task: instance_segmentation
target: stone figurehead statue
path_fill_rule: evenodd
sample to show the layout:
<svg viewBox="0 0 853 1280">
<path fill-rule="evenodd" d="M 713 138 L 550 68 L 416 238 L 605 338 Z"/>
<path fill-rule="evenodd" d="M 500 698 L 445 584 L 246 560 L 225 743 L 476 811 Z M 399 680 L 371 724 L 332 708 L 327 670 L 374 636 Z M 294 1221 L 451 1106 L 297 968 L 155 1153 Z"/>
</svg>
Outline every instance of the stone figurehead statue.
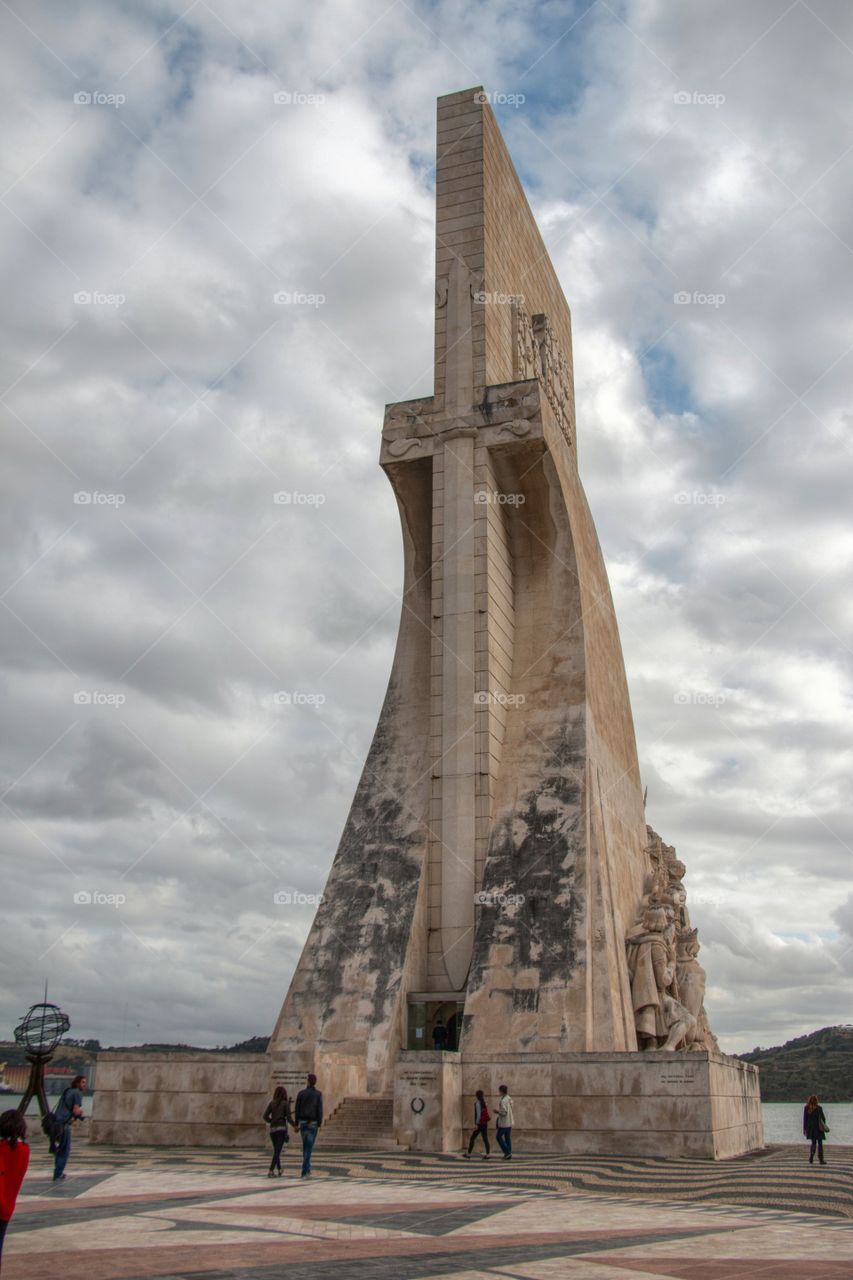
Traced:
<svg viewBox="0 0 853 1280">
<path fill-rule="evenodd" d="M 628 939 L 628 968 L 631 981 L 632 1002 L 639 1045 L 641 1049 L 675 1050 L 684 1042 L 695 1023 L 695 1019 L 676 997 L 676 956 L 671 937 L 671 924 L 666 910 L 661 906 L 645 908 L 640 928 L 633 930 Z"/>
<path fill-rule="evenodd" d="M 718 1049 L 718 1044 L 710 1028 L 704 1006 L 706 979 L 705 971 L 697 957 L 700 948 L 697 929 L 687 929 L 679 933 L 677 944 L 677 959 L 676 974 L 680 999 L 695 1021 L 685 1047 L 696 1050 Z"/>
</svg>

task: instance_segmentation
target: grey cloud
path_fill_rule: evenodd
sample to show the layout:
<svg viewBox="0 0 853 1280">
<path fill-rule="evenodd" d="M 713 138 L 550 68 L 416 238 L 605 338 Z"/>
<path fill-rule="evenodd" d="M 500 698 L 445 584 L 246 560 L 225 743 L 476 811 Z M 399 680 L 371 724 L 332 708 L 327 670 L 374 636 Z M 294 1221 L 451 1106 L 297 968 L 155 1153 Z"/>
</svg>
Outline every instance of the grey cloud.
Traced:
<svg viewBox="0 0 853 1280">
<path fill-rule="evenodd" d="M 253 2 L 222 12 L 244 46 L 202 5 L 187 15 L 38 1 L 27 20 L 90 87 L 127 86 L 126 110 L 74 107 L 75 80 L 19 25 L 12 27 L 8 72 L 24 121 L 7 168 L 10 206 L 36 235 L 9 216 L 2 251 L 13 298 L 0 346 L 0 376 L 10 410 L 0 508 L 4 558 L 0 581 L 22 623 L 0 608 L 1 774 L 22 824 L 2 809 L 12 913 L 4 948 L 13 996 L 2 1005 L 7 1024 L 30 1002 L 32 956 L 63 981 L 55 993 L 82 1035 L 222 1043 L 270 1029 L 310 921 L 310 909 L 273 910 L 276 887 L 320 892 L 371 736 L 391 662 L 399 608 L 401 545 L 394 499 L 376 464 L 383 403 L 431 390 L 433 96 L 478 79 L 529 101 L 500 115 L 574 312 L 580 463 L 614 582 L 652 822 L 687 860 L 716 1030 L 726 1048 L 750 1048 L 847 1017 L 853 967 L 832 930 L 849 930 L 849 541 L 850 441 L 848 328 L 849 54 L 801 5 L 760 38 L 780 12 L 769 0 L 697 10 L 626 3 L 619 22 L 598 5 L 535 66 L 562 31 L 508 4 L 442 5 L 426 16 L 445 44 L 403 9 L 358 13 L 341 1 L 294 13 Z M 127 906 L 110 916 L 73 909 L 77 879 L 92 887 L 128 886 Z M 73 706 L 77 685 L 126 694 L 122 709 Z M 274 704 L 276 690 L 313 689 L 327 698 L 318 711 Z M 73 506 L 75 490 L 124 493 L 121 510 Z M 323 292 L 323 305 L 299 310 L 272 302 L 277 289 Z M 277 87 L 325 93 L 319 106 L 274 107 Z M 853 44 L 846 6 L 824 0 L 819 16 Z M 674 104 L 679 89 L 726 93 L 720 108 Z M 680 289 L 726 293 L 722 307 L 675 304 Z M 120 307 L 74 304 L 78 289 L 125 293 Z M 274 506 L 277 490 L 323 494 L 322 507 Z M 674 503 L 677 492 L 722 491 L 720 509 Z M 683 688 L 728 695 L 721 707 L 673 702 Z"/>
</svg>

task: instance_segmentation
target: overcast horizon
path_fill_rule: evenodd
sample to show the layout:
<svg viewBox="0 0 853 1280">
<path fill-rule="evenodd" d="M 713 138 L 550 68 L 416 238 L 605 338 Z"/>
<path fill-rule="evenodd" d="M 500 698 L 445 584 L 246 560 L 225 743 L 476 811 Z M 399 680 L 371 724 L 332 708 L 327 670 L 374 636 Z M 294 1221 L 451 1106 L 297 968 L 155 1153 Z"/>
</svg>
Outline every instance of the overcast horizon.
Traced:
<svg viewBox="0 0 853 1280">
<path fill-rule="evenodd" d="M 4 429 L 0 635 L 0 810 L 4 857 L 2 1039 L 49 984 L 77 1039 L 222 1045 L 271 1032 L 338 843 L 384 696 L 399 620 L 402 556 L 397 506 L 377 463 L 384 403 L 432 393 L 435 97 L 481 83 L 488 93 L 572 311 L 579 465 L 608 568 L 624 650 L 649 823 L 687 864 L 688 904 L 708 978 L 706 1008 L 723 1050 L 745 1051 L 850 1020 L 853 991 L 851 572 L 853 297 L 853 11 L 840 0 L 720 0 L 698 7 L 654 0 L 468 4 L 323 0 L 311 8 L 232 0 L 153 4 L 13 0 L 1 8 L 7 120 L 2 147 L 5 296 L 0 374 Z"/>
</svg>

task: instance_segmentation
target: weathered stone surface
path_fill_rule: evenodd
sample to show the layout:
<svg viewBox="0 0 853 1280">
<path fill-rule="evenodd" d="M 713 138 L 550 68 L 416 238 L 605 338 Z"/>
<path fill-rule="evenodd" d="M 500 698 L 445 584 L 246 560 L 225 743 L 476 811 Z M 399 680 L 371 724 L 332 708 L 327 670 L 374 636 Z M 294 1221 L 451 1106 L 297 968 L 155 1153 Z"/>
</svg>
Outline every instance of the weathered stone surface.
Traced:
<svg viewBox="0 0 853 1280">
<path fill-rule="evenodd" d="M 633 723 L 619 635 L 604 562 L 577 468 L 570 311 L 484 94 L 475 88 L 438 100 L 436 192 L 435 394 L 385 408 L 380 458 L 398 501 L 404 546 L 403 610 L 388 694 L 323 897 L 271 1040 L 271 1077 L 292 1086 L 310 1069 L 318 1075 L 329 1111 L 349 1100 L 393 1100 L 396 1137 L 422 1149 L 456 1149 L 469 1122 L 474 1089 L 508 1083 L 516 1100 L 516 1122 L 530 1150 L 726 1154 L 760 1142 L 756 1076 L 716 1054 L 703 1006 L 704 982 L 681 883 L 684 867 L 646 826 Z M 441 1008 L 461 1033 L 459 1054 L 430 1054 L 432 1025 Z M 128 1123 L 156 1123 L 147 1101 L 125 1110 Z M 193 1116 L 203 1091 L 188 1077 L 180 1095 Z M 228 1123 L 239 1124 L 248 1113 L 236 1106 Z"/>
<path fill-rule="evenodd" d="M 386 408 L 380 457 L 399 501 L 406 553 L 403 617 L 388 699 L 321 906 L 274 1034 L 271 1051 L 276 1068 L 307 1065 L 306 1049 L 333 1095 L 388 1091 L 404 1034 L 407 991 L 444 992 L 465 1001 L 462 1047 L 478 1053 L 511 1044 L 531 1052 L 637 1048 L 622 943 L 648 873 L 644 814 L 628 693 L 606 571 L 575 463 L 569 310 L 489 107 L 473 91 L 440 99 L 438 123 L 435 394 Z"/>
<path fill-rule="evenodd" d="M 265 1055 L 141 1054 L 117 1053 L 98 1054 L 92 1116 L 88 1123 L 91 1142 L 124 1145 L 170 1145 L 235 1147 L 260 1146 L 267 1140 L 262 1115 L 269 1098 L 269 1062 Z"/>
</svg>

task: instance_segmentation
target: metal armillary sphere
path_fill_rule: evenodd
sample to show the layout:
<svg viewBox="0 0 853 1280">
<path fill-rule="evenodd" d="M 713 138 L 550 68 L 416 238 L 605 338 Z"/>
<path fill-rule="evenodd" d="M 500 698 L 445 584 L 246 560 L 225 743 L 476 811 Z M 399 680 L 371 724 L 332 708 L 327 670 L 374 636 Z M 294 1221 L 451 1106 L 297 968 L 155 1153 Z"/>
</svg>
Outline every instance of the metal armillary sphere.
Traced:
<svg viewBox="0 0 853 1280">
<path fill-rule="evenodd" d="M 27 1058 L 31 1065 L 30 1076 L 26 1091 L 18 1107 L 23 1115 L 34 1095 L 38 1100 L 41 1116 L 46 1115 L 49 1109 L 44 1088 L 44 1068 L 63 1036 L 70 1029 L 70 1020 L 57 1006 L 46 1001 L 32 1006 L 16 1028 L 14 1033 L 15 1041 L 25 1049 Z"/>
<path fill-rule="evenodd" d="M 28 1054 L 43 1056 L 52 1054 L 62 1037 L 70 1028 L 70 1020 L 55 1004 L 43 1003 L 33 1006 L 15 1029 L 14 1036 L 16 1042 L 24 1047 Z"/>
</svg>

